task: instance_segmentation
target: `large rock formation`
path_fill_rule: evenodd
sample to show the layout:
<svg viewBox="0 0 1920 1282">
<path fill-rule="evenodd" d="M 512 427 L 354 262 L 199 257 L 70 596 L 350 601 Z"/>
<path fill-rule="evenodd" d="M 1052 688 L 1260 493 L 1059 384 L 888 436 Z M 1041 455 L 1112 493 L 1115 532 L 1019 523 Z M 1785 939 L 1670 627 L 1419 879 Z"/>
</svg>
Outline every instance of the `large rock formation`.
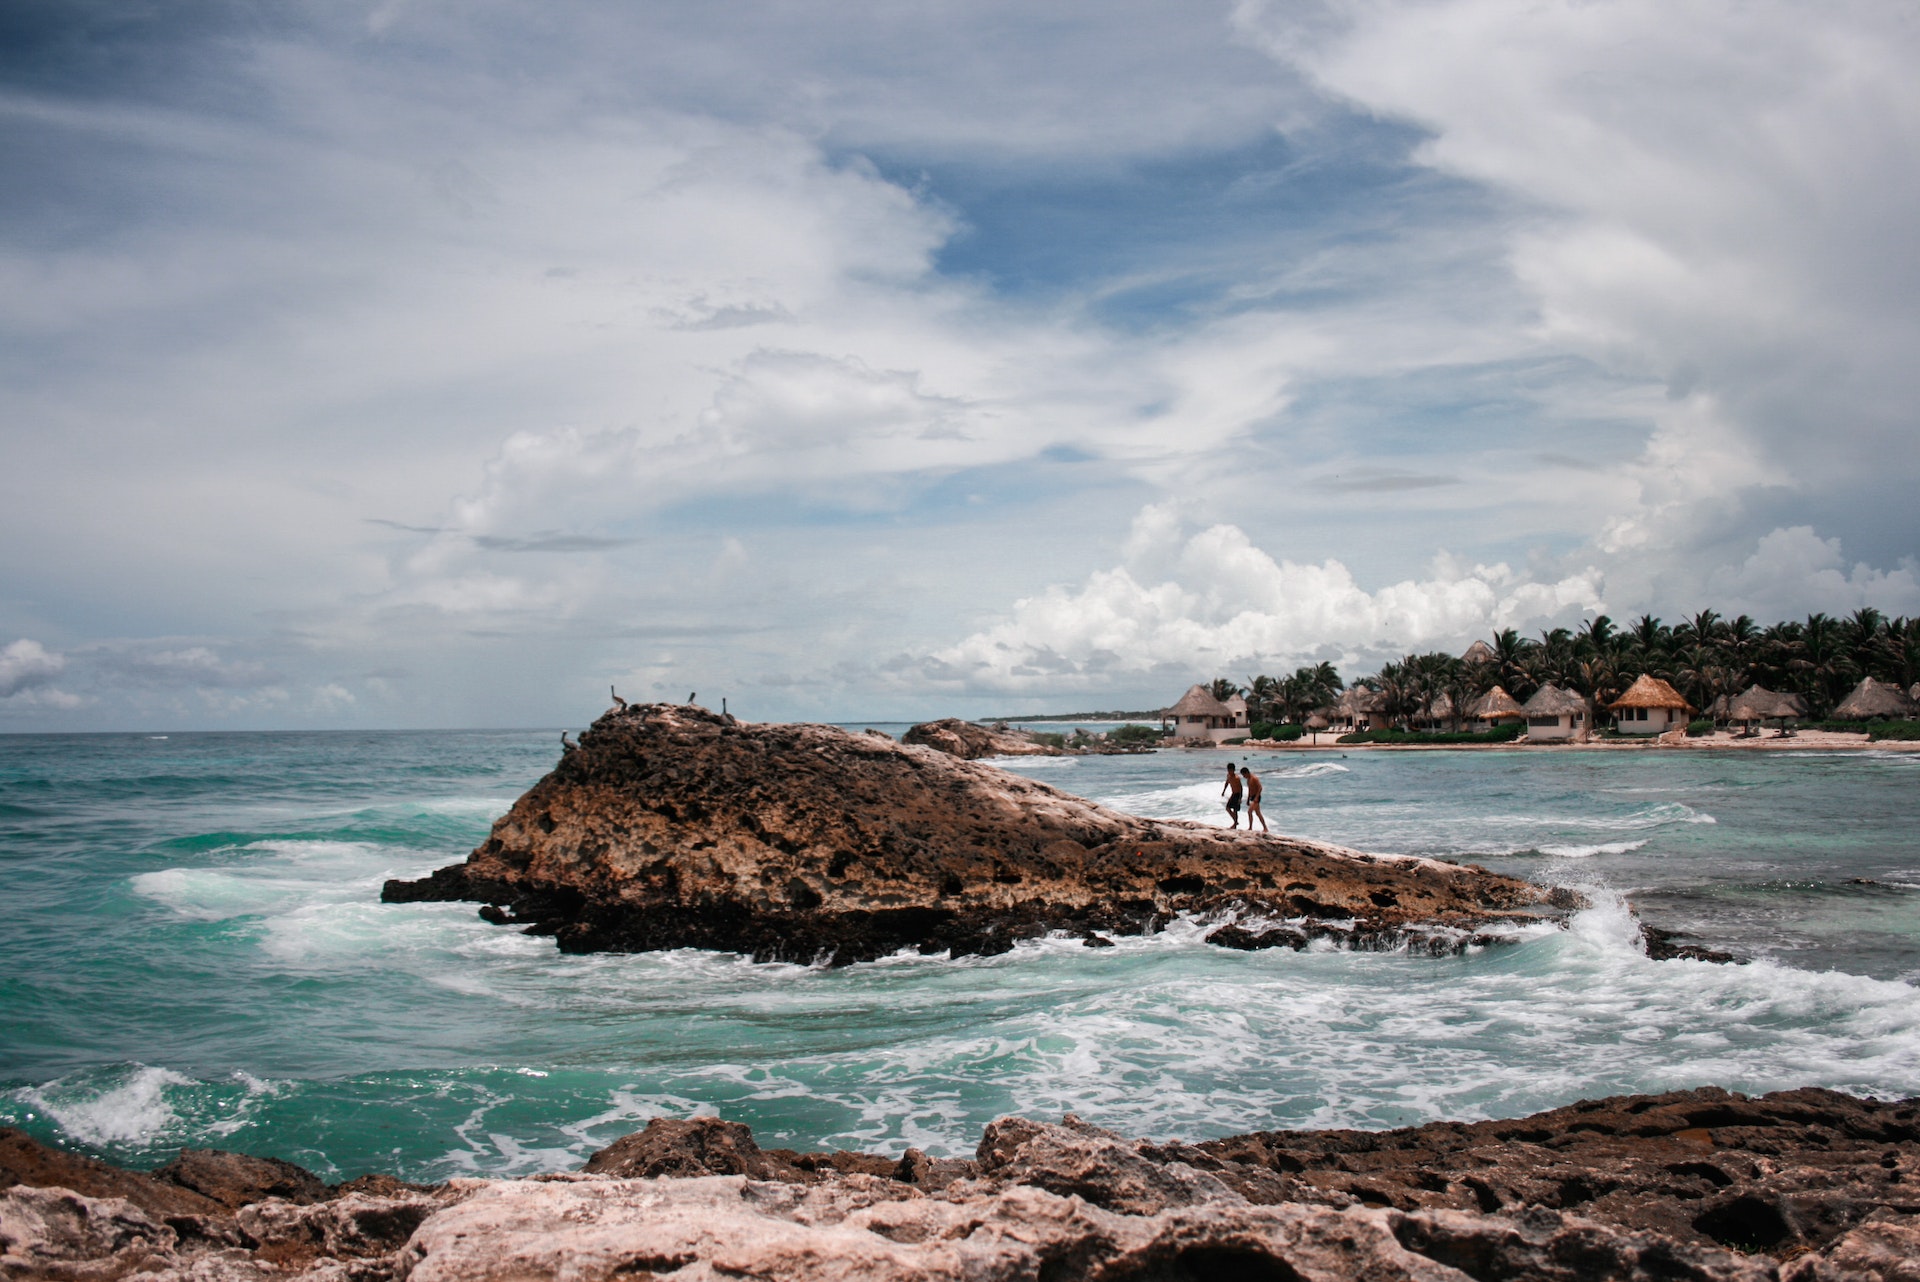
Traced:
<svg viewBox="0 0 1920 1282">
<path fill-rule="evenodd" d="M 864 961 L 912 946 L 926 952 L 995 953 L 1050 929 L 1131 935 L 1160 928 L 1177 912 L 1249 911 L 1292 922 L 1288 939 L 1333 933 L 1359 946 L 1391 946 L 1416 936 L 1427 948 L 1456 948 L 1485 928 L 1572 906 L 1578 901 L 1521 880 L 1430 860 L 1370 855 L 1322 843 L 1127 816 L 997 768 L 867 734 L 814 725 L 752 725 L 690 706 L 638 705 L 605 714 L 503 818 L 467 860 L 417 882 L 388 881 L 382 895 L 389 902 L 466 900 L 483 903 L 489 921 L 525 924 L 572 952 L 693 947 L 745 952 L 758 959 Z"/>
<path fill-rule="evenodd" d="M 913 725 L 902 737 L 902 742 L 911 745 L 930 747 L 961 759 L 974 760 L 998 756 L 1064 755 L 1064 750 L 1042 742 L 1026 731 L 997 729 L 954 718 Z"/>
<path fill-rule="evenodd" d="M 1920 1267 L 1920 1099 L 1883 1104 L 1814 1089 L 1747 1098 L 1712 1089 L 1595 1101 L 1518 1120 L 1376 1132 L 1268 1132 L 1194 1145 L 1129 1141 L 1069 1116 L 1058 1126 L 1009 1117 L 988 1126 L 972 1160 L 761 1151 L 746 1127 L 714 1119 L 661 1119 L 595 1155 L 582 1173 L 521 1180 L 456 1180 L 431 1189 L 366 1179 L 331 1189 L 317 1202 L 253 1194 L 236 1210 L 170 1215 L 127 1198 L 23 1183 L 0 1192 L 0 1278 L 110 1278 L 136 1275 L 158 1282 L 502 1282 L 720 1278 L 1124 1282 L 1217 1278 L 1325 1282 L 1682 1282 L 1912 1282 Z M 72 1160 L 11 1133 L 7 1160 L 42 1173 L 74 1168 Z M 120 1171 L 127 1188 L 160 1179 Z"/>
</svg>

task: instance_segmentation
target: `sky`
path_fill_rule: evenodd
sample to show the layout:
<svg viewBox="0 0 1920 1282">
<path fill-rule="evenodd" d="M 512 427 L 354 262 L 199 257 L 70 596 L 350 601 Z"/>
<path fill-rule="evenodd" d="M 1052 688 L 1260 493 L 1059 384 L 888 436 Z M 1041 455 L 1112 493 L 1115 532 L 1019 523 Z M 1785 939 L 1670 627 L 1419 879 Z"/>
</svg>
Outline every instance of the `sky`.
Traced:
<svg viewBox="0 0 1920 1282">
<path fill-rule="evenodd" d="M 1192 682 L 1333 661 L 1350 677 L 1399 655 L 1609 615 L 1920 613 L 1920 235 L 1920 12 L 1900 0 L 1102 0 L 1098 3 L 500 0 L 11 0 L 0 29 L 0 731 L 582 725 L 621 696 L 720 705 L 750 719 L 873 720 L 1165 706 Z"/>
</svg>

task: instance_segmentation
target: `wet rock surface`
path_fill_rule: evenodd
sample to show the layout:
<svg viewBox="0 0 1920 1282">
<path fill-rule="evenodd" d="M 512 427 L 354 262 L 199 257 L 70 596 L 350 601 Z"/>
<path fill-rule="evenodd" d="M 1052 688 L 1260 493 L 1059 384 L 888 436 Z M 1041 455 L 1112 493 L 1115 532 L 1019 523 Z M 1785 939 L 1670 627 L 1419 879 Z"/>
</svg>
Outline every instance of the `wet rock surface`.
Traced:
<svg viewBox="0 0 1920 1282">
<path fill-rule="evenodd" d="M 1813 1089 L 1749 1098 L 1711 1089 L 1613 1098 L 1507 1121 L 1426 1126 L 1390 1132 L 1266 1132 L 1190 1145 L 1124 1139 L 1070 1116 L 1057 1125 L 1007 1117 L 988 1126 L 971 1160 L 761 1151 L 746 1127 L 716 1119 L 659 1119 L 594 1155 L 583 1172 L 514 1180 L 457 1180 L 427 1190 L 394 1182 L 384 1194 L 338 1185 L 312 1203 L 272 1196 L 217 1215 L 165 1217 L 123 1198 L 20 1183 L 0 1192 L 0 1277 L 258 1282 L 267 1278 L 372 1282 L 687 1279 L 1047 1279 L 1051 1282 L 1159 1282 L 1175 1279 L 1455 1282 L 1646 1280 L 1717 1282 L 1903 1282 L 1920 1276 L 1920 1099 L 1879 1103 Z M 93 1170 L 14 1135 L 12 1170 Z"/>
<path fill-rule="evenodd" d="M 500 821 L 467 861 L 417 881 L 388 881 L 382 893 L 388 902 L 470 901 L 491 921 L 554 937 L 563 951 L 634 951 L 686 947 L 742 952 L 761 960 L 856 962 L 914 947 L 926 953 L 994 954 L 1053 929 L 1094 937 L 1159 930 L 1177 913 L 1251 913 L 1359 947 L 1461 948 L 1481 933 L 1577 907 L 1578 897 L 1479 869 L 1408 857 L 1376 856 L 1308 840 L 1127 816 L 997 768 L 878 736 L 813 725 L 750 725 L 691 706 L 637 705 L 605 714 Z"/>
</svg>

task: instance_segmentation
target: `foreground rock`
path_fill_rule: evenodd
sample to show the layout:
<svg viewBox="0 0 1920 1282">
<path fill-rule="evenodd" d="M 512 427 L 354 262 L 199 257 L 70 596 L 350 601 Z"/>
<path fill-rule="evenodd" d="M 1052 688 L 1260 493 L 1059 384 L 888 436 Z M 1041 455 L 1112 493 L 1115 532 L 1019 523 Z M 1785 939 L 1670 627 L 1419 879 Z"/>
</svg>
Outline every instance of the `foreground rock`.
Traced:
<svg viewBox="0 0 1920 1282">
<path fill-rule="evenodd" d="M 814 725 L 752 725 L 687 706 L 643 705 L 608 713 L 502 818 L 468 860 L 418 881 L 388 881 L 382 895 L 387 902 L 473 901 L 492 922 L 522 924 L 568 951 L 637 951 L 689 947 L 745 952 L 760 960 L 854 962 L 908 948 L 963 954 L 1003 953 L 1019 940 L 1062 928 L 1090 938 L 1158 930 L 1176 914 L 1251 911 L 1289 920 L 1297 936 L 1336 935 L 1356 946 L 1458 948 L 1483 931 L 1576 905 L 1576 898 L 1485 870 L 1414 858 L 1370 855 L 1316 842 L 1127 816 L 997 768 L 867 734 Z"/>
<path fill-rule="evenodd" d="M 503 1181 L 457 1180 L 426 1191 L 397 1183 L 337 1185 L 316 1203 L 271 1196 L 219 1214 L 165 1216 L 127 1199 L 20 1183 L 0 1193 L 0 1277 L 153 1279 L 157 1282 L 264 1282 L 265 1278 L 374 1282 L 686 1279 L 1006 1279 L 1101 1282 L 1220 1278 L 1368 1282 L 1687 1280 L 1722 1282 L 1907 1282 L 1920 1272 L 1920 1099 L 1882 1104 L 1813 1089 L 1749 1098 L 1708 1089 L 1592 1102 L 1516 1120 L 1385 1132 L 1273 1132 L 1190 1145 L 1129 1141 L 1068 1116 L 1059 1126 L 1010 1117 L 988 1126 L 972 1160 L 762 1151 L 746 1127 L 714 1119 L 660 1119 L 597 1154 L 582 1173 Z M 1 1152 L 44 1173 L 76 1161 L 12 1134 Z"/>
</svg>

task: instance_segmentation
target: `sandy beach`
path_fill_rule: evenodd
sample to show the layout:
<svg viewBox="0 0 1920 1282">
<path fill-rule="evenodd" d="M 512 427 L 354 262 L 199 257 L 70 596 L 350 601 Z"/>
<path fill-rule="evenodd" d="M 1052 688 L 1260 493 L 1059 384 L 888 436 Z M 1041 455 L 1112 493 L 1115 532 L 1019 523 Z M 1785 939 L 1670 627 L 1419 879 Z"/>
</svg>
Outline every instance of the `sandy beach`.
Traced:
<svg viewBox="0 0 1920 1282">
<path fill-rule="evenodd" d="M 1514 752 L 1619 751 L 1753 751 L 1772 752 L 1858 750 L 1920 752 L 1920 741 L 1871 740 L 1867 734 L 1819 730 L 1798 730 L 1790 737 L 1782 737 L 1770 730 L 1752 738 L 1721 730 L 1700 738 L 1673 734 L 1634 739 L 1604 738 L 1580 742 L 1571 740 L 1530 743 L 1524 740 L 1501 744 L 1421 743 L 1339 743 L 1332 733 L 1322 734 L 1318 742 L 1251 740 L 1230 746 L 1245 751 L 1296 752 L 1328 751 L 1439 751 L 1448 750 Z M 1191 751 L 1217 751 L 1197 747 Z"/>
</svg>

